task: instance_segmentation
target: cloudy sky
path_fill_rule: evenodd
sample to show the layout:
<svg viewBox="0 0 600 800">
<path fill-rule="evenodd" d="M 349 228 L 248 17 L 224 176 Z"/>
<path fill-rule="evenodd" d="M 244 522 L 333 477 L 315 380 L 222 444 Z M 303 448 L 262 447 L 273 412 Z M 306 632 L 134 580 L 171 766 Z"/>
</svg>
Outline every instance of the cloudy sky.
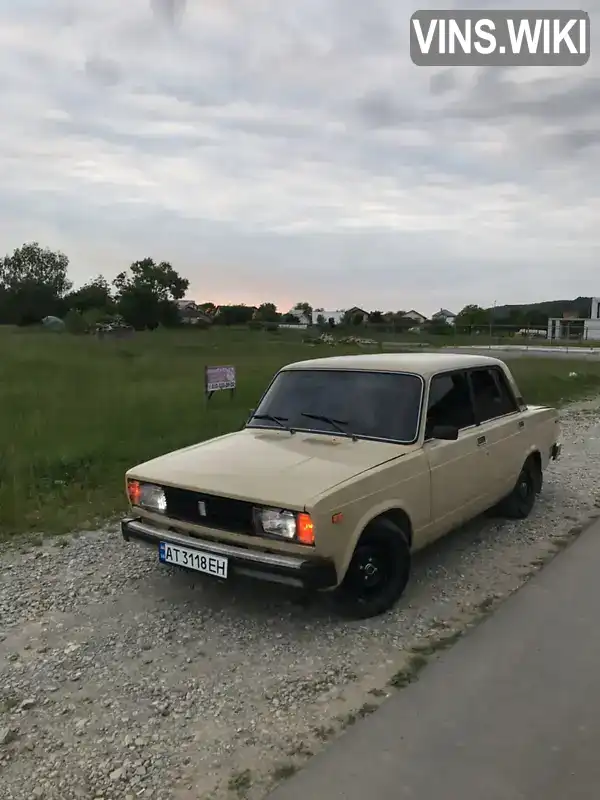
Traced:
<svg viewBox="0 0 600 800">
<path fill-rule="evenodd" d="M 444 70 L 413 66 L 408 53 L 409 16 L 419 5 L 401 0 L 59 0 L 0 0 L 0 240 L 2 253 L 32 239 L 67 252 L 77 284 L 101 271 L 111 278 L 131 261 L 148 256 L 169 261 L 190 280 L 190 296 L 202 302 L 276 302 L 281 309 L 303 300 L 328 308 L 417 309 L 427 314 L 443 306 L 458 311 L 465 303 L 522 302 L 600 293 L 600 59 L 593 55 L 586 67 L 505 69 L 488 68 Z M 599 42 L 600 0 L 586 3 L 592 22 L 592 53 Z M 528 1 L 525 8 L 569 8 L 569 0 L 553 3 Z M 474 2 L 472 8 L 506 8 L 514 4 Z"/>
</svg>

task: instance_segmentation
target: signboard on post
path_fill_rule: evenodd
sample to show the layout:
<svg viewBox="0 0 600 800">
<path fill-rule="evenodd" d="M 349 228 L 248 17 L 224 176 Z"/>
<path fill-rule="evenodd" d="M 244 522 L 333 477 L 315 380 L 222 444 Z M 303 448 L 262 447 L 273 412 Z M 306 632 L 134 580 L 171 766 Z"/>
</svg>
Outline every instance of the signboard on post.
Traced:
<svg viewBox="0 0 600 800">
<path fill-rule="evenodd" d="M 229 390 L 231 398 L 234 396 L 236 387 L 236 368 L 233 366 L 205 366 L 205 386 L 204 391 L 208 402 L 216 391 Z"/>
</svg>

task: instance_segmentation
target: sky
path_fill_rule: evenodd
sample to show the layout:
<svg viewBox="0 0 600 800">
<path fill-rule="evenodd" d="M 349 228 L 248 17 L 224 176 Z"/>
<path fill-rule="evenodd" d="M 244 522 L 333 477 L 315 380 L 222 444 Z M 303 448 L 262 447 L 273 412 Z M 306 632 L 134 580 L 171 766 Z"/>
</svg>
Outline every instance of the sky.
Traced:
<svg viewBox="0 0 600 800">
<path fill-rule="evenodd" d="M 275 302 L 283 312 L 302 300 L 330 310 L 357 306 L 370 310 L 416 309 L 427 315 L 443 307 L 456 312 L 466 304 L 517 303 L 600 294 L 600 57 L 593 54 L 600 41 L 600 0 L 585 3 L 592 22 L 592 57 L 586 66 L 565 68 L 430 68 L 413 66 L 408 53 L 409 17 L 418 8 L 519 8 L 517 3 L 413 4 L 402 0 L 77 0 L 0 0 L 0 253 L 32 240 L 67 253 L 76 285 L 102 272 L 110 279 L 136 259 L 168 260 L 190 283 L 188 296 L 200 302 Z M 580 8 L 579 2 L 528 2 L 522 8 Z"/>
</svg>

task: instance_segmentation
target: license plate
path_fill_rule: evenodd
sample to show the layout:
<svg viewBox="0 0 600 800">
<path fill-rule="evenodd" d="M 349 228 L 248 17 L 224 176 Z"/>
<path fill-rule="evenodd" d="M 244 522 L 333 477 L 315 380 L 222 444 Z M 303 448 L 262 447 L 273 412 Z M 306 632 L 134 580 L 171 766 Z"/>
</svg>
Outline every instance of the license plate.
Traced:
<svg viewBox="0 0 600 800">
<path fill-rule="evenodd" d="M 160 562 L 183 567 L 225 579 L 228 575 L 228 559 L 211 553 L 184 547 L 166 542 L 160 542 L 159 547 L 159 558 Z"/>
</svg>

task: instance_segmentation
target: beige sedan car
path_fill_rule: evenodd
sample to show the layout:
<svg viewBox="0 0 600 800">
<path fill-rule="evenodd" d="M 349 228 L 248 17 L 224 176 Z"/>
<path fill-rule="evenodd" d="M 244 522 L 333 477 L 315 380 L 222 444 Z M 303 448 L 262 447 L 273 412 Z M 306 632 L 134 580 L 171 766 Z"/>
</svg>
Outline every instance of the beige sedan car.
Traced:
<svg viewBox="0 0 600 800">
<path fill-rule="evenodd" d="M 552 408 L 526 405 L 507 366 L 498 359 L 468 355 L 421 353 L 343 356 L 310 360 L 288 365 L 277 373 L 242 429 L 156 458 L 127 471 L 126 482 L 131 514 L 121 522 L 125 541 L 142 541 L 156 549 L 158 561 L 228 580 L 236 573 L 331 593 L 343 613 L 354 618 L 368 618 L 388 610 L 401 596 L 409 579 L 412 553 L 493 506 L 511 519 L 528 516 L 540 491 L 545 466 L 560 453 L 558 413 Z"/>
</svg>

